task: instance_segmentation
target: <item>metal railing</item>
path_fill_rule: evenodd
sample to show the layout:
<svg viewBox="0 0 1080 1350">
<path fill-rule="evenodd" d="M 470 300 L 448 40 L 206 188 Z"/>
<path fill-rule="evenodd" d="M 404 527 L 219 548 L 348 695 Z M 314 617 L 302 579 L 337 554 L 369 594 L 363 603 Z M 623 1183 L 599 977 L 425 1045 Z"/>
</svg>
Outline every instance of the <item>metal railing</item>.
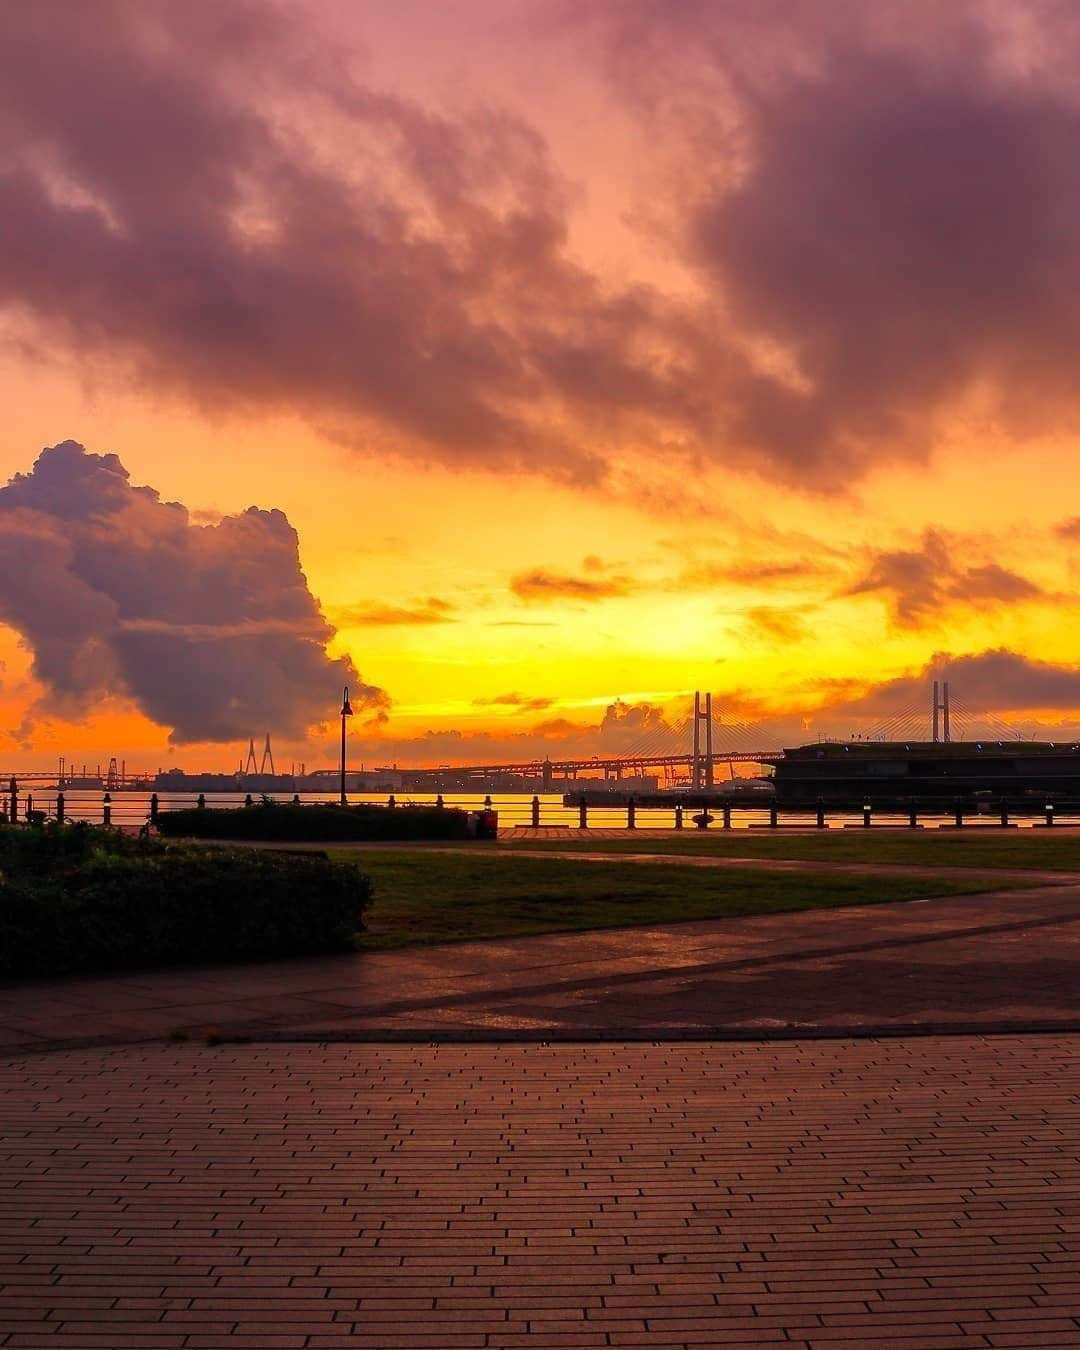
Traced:
<svg viewBox="0 0 1080 1350">
<path fill-rule="evenodd" d="M 567 804 L 561 798 L 504 794 L 479 796 L 431 794 L 349 794 L 350 803 L 369 802 L 399 809 L 414 805 L 497 812 L 500 830 L 560 827 L 585 835 L 592 829 L 703 831 L 862 828 L 1006 828 L 1080 825 L 1080 806 L 1014 805 L 1002 801 L 978 810 L 966 804 L 878 808 L 870 802 L 855 810 L 819 805 L 789 809 L 773 803 L 749 806 L 717 802 L 702 807 L 675 800 L 670 804 L 639 804 L 632 798 L 611 805 L 590 800 Z M 244 807 L 263 799 L 240 793 L 204 795 L 134 792 L 57 791 L 53 789 L 24 792 L 16 786 L 0 794 L 0 812 L 7 823 L 84 822 L 132 831 L 153 825 L 159 811 L 185 808 Z M 336 804 L 336 794 L 270 794 L 271 801 Z"/>
</svg>

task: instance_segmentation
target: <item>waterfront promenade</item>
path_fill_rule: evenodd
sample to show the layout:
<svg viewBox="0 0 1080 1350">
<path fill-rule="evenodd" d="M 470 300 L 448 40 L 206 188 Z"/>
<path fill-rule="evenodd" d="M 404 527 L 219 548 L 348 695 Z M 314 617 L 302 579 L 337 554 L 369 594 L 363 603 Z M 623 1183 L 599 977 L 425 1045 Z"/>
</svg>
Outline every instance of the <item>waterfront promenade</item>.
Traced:
<svg viewBox="0 0 1080 1350">
<path fill-rule="evenodd" d="M 994 891 L 915 902 L 494 941 L 256 966 L 137 973 L 5 986 L 0 1001 L 0 1347 L 295 1348 L 647 1346 L 659 1350 L 714 1346 L 929 1348 L 1080 1345 L 1079 1011 L 1075 989 L 1080 923 L 1080 882 L 1063 873 L 993 873 Z"/>
</svg>

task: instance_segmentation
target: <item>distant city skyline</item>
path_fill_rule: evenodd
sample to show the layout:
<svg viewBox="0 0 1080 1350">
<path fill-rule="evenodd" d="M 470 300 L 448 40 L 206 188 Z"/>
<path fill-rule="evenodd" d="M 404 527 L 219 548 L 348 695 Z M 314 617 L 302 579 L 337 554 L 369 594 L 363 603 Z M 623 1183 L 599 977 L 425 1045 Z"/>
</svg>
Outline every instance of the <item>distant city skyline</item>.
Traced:
<svg viewBox="0 0 1080 1350">
<path fill-rule="evenodd" d="M 8 153 L 0 202 L 0 396 L 0 760 L 14 768 L 118 755 L 142 767 L 227 768 L 269 729 L 279 760 L 331 766 L 342 683 L 354 690 L 349 752 L 357 763 L 447 763 L 592 753 L 657 721 L 681 721 L 693 689 L 711 690 L 720 713 L 791 742 L 867 730 L 947 671 L 966 703 L 1048 738 L 1080 735 L 1080 388 L 1073 373 L 1080 336 L 1080 23 L 1069 6 L 1025 0 L 613 3 L 566 6 L 535 0 L 324 2 L 43 0 L 0 17 L 0 127 Z"/>
</svg>

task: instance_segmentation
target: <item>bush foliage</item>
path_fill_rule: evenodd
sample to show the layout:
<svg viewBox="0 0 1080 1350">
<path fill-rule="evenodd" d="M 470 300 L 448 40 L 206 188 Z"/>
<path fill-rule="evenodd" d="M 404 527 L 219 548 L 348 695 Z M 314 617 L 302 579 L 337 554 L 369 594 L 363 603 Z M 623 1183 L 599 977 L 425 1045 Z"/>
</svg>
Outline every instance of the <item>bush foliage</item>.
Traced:
<svg viewBox="0 0 1080 1350">
<path fill-rule="evenodd" d="M 132 838 L 82 825 L 0 829 L 0 975 L 11 977 L 192 962 L 255 960 L 353 949 L 372 890 L 370 880 L 353 864 L 333 862 L 323 856 L 219 848 L 207 849 Z"/>
<path fill-rule="evenodd" d="M 467 837 L 467 812 L 458 809 L 423 806 L 388 807 L 368 804 L 343 807 L 335 805 L 282 803 L 266 801 L 247 807 L 223 809 L 193 808 L 160 812 L 157 825 L 163 835 L 174 837 L 267 841 L 321 841 L 330 842 L 375 840 L 460 839 Z"/>
</svg>

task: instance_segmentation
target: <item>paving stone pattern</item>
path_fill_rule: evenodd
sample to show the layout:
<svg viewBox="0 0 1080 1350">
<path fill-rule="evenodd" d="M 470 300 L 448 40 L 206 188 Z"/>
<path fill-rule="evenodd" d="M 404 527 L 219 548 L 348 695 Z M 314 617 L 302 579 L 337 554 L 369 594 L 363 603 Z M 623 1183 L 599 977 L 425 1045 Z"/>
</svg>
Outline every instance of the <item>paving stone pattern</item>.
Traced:
<svg viewBox="0 0 1080 1350">
<path fill-rule="evenodd" d="M 159 1046 L 29 1056 L 0 1063 L 0 1346 L 8 1347 L 373 1347 L 783 1346 L 1036 1347 L 1080 1345 L 1080 1109 L 1077 1037 L 1052 1035 L 732 1044 Z"/>
</svg>

